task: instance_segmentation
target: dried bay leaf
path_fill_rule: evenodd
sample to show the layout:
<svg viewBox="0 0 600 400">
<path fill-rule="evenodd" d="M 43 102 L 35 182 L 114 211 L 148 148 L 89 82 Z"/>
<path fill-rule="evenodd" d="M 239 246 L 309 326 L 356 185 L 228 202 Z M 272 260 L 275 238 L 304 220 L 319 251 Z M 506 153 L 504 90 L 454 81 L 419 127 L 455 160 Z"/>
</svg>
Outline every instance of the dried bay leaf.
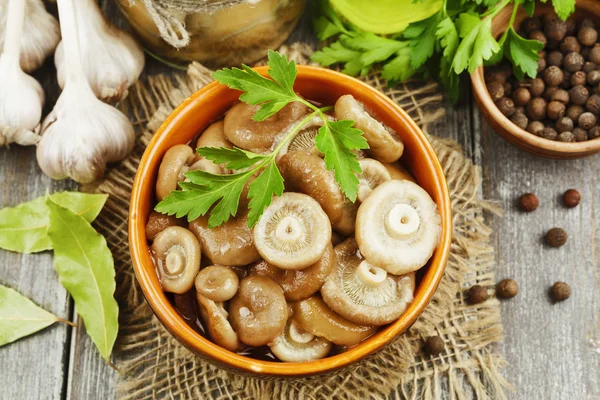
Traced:
<svg viewBox="0 0 600 400">
<path fill-rule="evenodd" d="M 46 196 L 42 196 L 31 201 L 12 207 L 0 209 L 0 248 L 11 251 L 28 254 L 52 249 L 50 241 L 47 235 L 48 223 L 48 208 L 46 204 Z M 82 216 L 87 222 L 92 222 L 100 212 L 109 196 L 102 194 L 88 194 L 77 192 L 59 192 L 48 196 L 57 204 L 72 211 L 76 214 Z"/>
<path fill-rule="evenodd" d="M 13 289 L 0 285 L 0 346 L 10 343 L 43 329 L 51 325 L 59 320 L 56 316 L 38 306 L 29 299 Z"/>
<path fill-rule="evenodd" d="M 52 199 L 48 197 L 46 201 L 49 211 L 49 222 L 48 234 L 54 253 L 54 265 L 58 273 L 60 282 L 73 297 L 77 311 L 84 321 L 87 332 L 97 347 L 104 359 L 108 361 L 118 332 L 118 305 L 113 296 L 116 288 L 114 264 L 111 252 L 108 248 L 105 238 L 94 230 L 86 219 L 55 203 Z"/>
</svg>

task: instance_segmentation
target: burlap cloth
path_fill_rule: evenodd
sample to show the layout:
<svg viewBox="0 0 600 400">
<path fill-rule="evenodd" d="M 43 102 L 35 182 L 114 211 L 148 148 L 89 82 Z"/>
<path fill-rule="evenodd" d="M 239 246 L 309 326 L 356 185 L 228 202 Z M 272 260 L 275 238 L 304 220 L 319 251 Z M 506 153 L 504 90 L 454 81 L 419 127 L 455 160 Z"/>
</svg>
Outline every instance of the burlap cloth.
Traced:
<svg viewBox="0 0 600 400">
<path fill-rule="evenodd" d="M 495 283 L 493 249 L 490 242 L 491 229 L 484 219 L 484 211 L 498 212 L 491 204 L 482 200 L 478 192 L 480 173 L 455 142 L 429 136 L 446 174 L 452 200 L 454 232 L 452 250 L 445 274 L 432 301 L 412 328 L 389 346 L 358 364 L 327 376 L 292 380 L 251 378 L 220 369 L 194 356 L 174 339 L 162 326 L 146 303 L 135 279 L 128 250 L 127 217 L 131 187 L 139 160 L 152 135 L 172 110 L 193 92 L 210 82 L 209 70 L 198 64 L 192 64 L 186 73 L 172 77 L 154 76 L 132 88 L 126 106 L 140 134 L 135 149 L 129 158 L 113 169 L 102 184 L 92 189 L 111 195 L 97 223 L 112 249 L 117 269 L 117 297 L 121 304 L 120 331 L 114 360 L 122 375 L 119 391 L 120 399 L 196 399 L 205 398 L 228 399 L 421 399 L 505 398 L 505 389 L 511 386 L 503 379 L 500 370 L 506 364 L 496 344 L 503 338 L 498 300 L 492 299 L 478 305 L 467 305 L 463 290 L 474 284 L 491 285 Z M 424 131 L 443 114 L 440 91 L 435 83 L 403 85 L 387 89 L 379 74 L 375 73 L 363 79 L 384 92 L 408 112 Z M 431 335 L 440 335 L 446 344 L 444 352 L 436 358 L 423 354 L 420 349 L 423 338 Z M 298 45 L 283 49 L 299 63 L 305 62 L 309 48 Z"/>
</svg>

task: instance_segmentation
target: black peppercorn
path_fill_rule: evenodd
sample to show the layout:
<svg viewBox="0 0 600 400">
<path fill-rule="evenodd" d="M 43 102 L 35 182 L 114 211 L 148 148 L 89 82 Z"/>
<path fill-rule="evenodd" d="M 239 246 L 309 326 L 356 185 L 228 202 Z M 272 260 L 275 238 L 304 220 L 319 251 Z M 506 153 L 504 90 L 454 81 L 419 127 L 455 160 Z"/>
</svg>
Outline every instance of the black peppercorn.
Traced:
<svg viewBox="0 0 600 400">
<path fill-rule="evenodd" d="M 581 46 L 577 39 L 573 36 L 566 36 L 561 43 L 560 47 L 560 51 L 565 54 L 572 52 L 577 52 L 578 54 L 581 50 Z"/>
<path fill-rule="evenodd" d="M 588 139 L 588 131 L 585 130 L 581 128 L 578 127 L 573 129 L 573 133 L 575 136 L 576 142 L 580 142 L 587 141 Z"/>
<path fill-rule="evenodd" d="M 545 89 L 545 85 L 544 81 L 540 78 L 536 78 L 531 81 L 531 85 L 529 89 L 530 92 L 533 97 L 539 97 L 543 94 Z"/>
<path fill-rule="evenodd" d="M 596 126 L 594 127 L 588 131 L 588 139 L 590 140 L 595 139 L 600 137 L 600 126 Z"/>
<path fill-rule="evenodd" d="M 537 209 L 537 208 L 539 204 L 538 198 L 532 193 L 527 193 L 522 195 L 519 199 L 519 205 L 522 210 L 526 212 L 531 212 Z"/>
<path fill-rule="evenodd" d="M 598 37 L 598 33 L 595 28 L 591 27 L 584 27 L 579 30 L 579 31 L 577 36 L 580 43 L 585 46 L 593 46 L 597 41 Z"/>
<path fill-rule="evenodd" d="M 568 189 L 563 195 L 563 202 L 565 206 L 569 208 L 573 208 L 575 207 L 580 203 L 581 197 L 580 193 L 577 190 L 573 189 Z"/>
<path fill-rule="evenodd" d="M 506 82 L 506 78 L 505 74 L 497 69 L 493 68 L 488 68 L 490 69 L 485 69 L 484 74 L 484 79 L 487 84 L 494 82 L 499 82 L 503 84 Z"/>
<path fill-rule="evenodd" d="M 566 243 L 568 235 L 564 229 L 555 227 L 549 230 L 546 235 L 546 243 L 552 247 L 560 247 Z"/>
<path fill-rule="evenodd" d="M 559 89 L 558 87 L 547 87 L 545 91 L 544 92 L 544 97 L 547 101 L 551 101 L 552 97 Z"/>
<path fill-rule="evenodd" d="M 567 108 L 566 115 L 568 117 L 574 121 L 578 121 L 579 118 L 581 114 L 585 111 L 583 107 L 579 105 L 571 105 Z"/>
<path fill-rule="evenodd" d="M 582 106 L 585 104 L 589 97 L 589 92 L 588 90 L 585 86 L 579 85 L 570 89 L 569 93 L 571 102 L 572 103 L 576 105 L 580 105 Z"/>
<path fill-rule="evenodd" d="M 504 97 L 496 101 L 496 105 L 498 108 L 505 116 L 510 117 L 515 114 L 515 106 L 513 100 L 507 97 Z"/>
<path fill-rule="evenodd" d="M 565 69 L 570 72 L 576 72 L 582 69 L 583 65 L 584 65 L 585 61 L 584 57 L 579 53 L 572 52 L 567 54 L 564 58 L 563 64 Z"/>
<path fill-rule="evenodd" d="M 566 22 L 557 18 L 555 19 L 549 20 L 546 24 L 544 28 L 544 32 L 546 36 L 549 40 L 556 41 L 561 41 L 566 36 L 567 30 L 567 26 Z"/>
<path fill-rule="evenodd" d="M 560 133 L 558 136 L 558 141 L 563 142 L 575 142 L 576 140 L 575 136 L 572 132 L 568 131 L 567 131 Z"/>
<path fill-rule="evenodd" d="M 545 127 L 543 123 L 539 121 L 531 121 L 527 126 L 526 130 L 531 133 L 537 136 L 539 136 L 539 132 L 545 128 L 543 127 Z"/>
<path fill-rule="evenodd" d="M 528 123 L 528 118 L 521 112 L 515 112 L 515 114 L 510 118 L 513 123 L 519 127 L 519 128 L 524 129 L 527 127 Z"/>
<path fill-rule="evenodd" d="M 539 121 L 545 119 L 546 117 L 547 102 L 541 98 L 534 98 L 528 103 L 527 108 L 527 113 L 528 117 L 532 120 Z"/>
<path fill-rule="evenodd" d="M 498 81 L 494 81 L 487 84 L 487 88 L 489 93 L 491 97 L 494 101 L 501 99 L 504 95 L 504 84 Z"/>
<path fill-rule="evenodd" d="M 595 94 L 599 94 L 600 96 L 600 84 L 596 85 L 592 90 L 592 93 Z"/>
<path fill-rule="evenodd" d="M 567 35 L 571 36 L 575 34 L 577 29 L 577 23 L 573 15 L 566 19 L 567 29 Z"/>
<path fill-rule="evenodd" d="M 582 19 L 579 24 L 579 28 L 580 30 L 586 27 L 596 28 L 595 27 L 595 22 L 591 19 Z"/>
<path fill-rule="evenodd" d="M 521 29 L 524 33 L 529 34 L 534 31 L 538 31 L 542 29 L 543 27 L 541 19 L 538 17 L 532 17 L 526 19 L 522 22 Z"/>
<path fill-rule="evenodd" d="M 563 282 L 555 282 L 550 290 L 550 295 L 554 302 L 558 302 L 563 301 L 569 298 L 571 294 L 571 288 L 567 283 Z"/>
<path fill-rule="evenodd" d="M 487 289 L 479 285 L 473 285 L 469 290 L 467 294 L 469 304 L 477 304 L 481 303 L 485 301 L 489 298 L 487 291 Z"/>
<path fill-rule="evenodd" d="M 511 83 L 507 82 L 503 84 L 504 94 L 506 96 L 511 96 L 512 94 L 512 87 Z"/>
<path fill-rule="evenodd" d="M 553 87 L 559 85 L 563 80 L 563 71 L 559 67 L 553 66 L 549 66 L 551 67 L 546 68 L 543 74 L 543 78 L 546 85 Z"/>
<path fill-rule="evenodd" d="M 600 65 L 600 46 L 594 46 L 589 52 L 589 57 L 588 55 L 589 61 L 590 61 L 597 65 Z"/>
<path fill-rule="evenodd" d="M 553 94 L 551 98 L 552 101 L 556 101 L 560 102 L 564 104 L 568 104 L 570 100 L 569 94 L 566 90 L 560 89 L 553 93 Z"/>
<path fill-rule="evenodd" d="M 596 94 L 590 96 L 585 105 L 586 110 L 592 113 L 597 116 L 599 116 L 600 114 L 600 95 Z"/>
<path fill-rule="evenodd" d="M 572 86 L 576 86 L 585 85 L 587 81 L 587 76 L 586 72 L 582 71 L 577 71 L 571 75 L 571 79 L 570 82 Z"/>
<path fill-rule="evenodd" d="M 588 130 L 592 129 L 596 124 L 597 120 L 596 116 L 590 112 L 585 112 L 579 117 L 578 122 L 578 126 L 583 129 Z"/>
<path fill-rule="evenodd" d="M 549 127 L 547 127 L 540 131 L 540 136 L 546 139 L 551 140 L 556 140 L 558 136 L 558 133 L 553 129 Z"/>
<path fill-rule="evenodd" d="M 583 46 L 580 52 L 580 53 L 584 58 L 584 59 L 588 60 L 591 48 L 586 46 Z"/>
<path fill-rule="evenodd" d="M 524 106 L 524 105 L 528 104 L 531 98 L 531 94 L 529 90 L 526 88 L 523 87 L 516 89 L 513 94 L 514 103 L 520 106 Z"/>
<path fill-rule="evenodd" d="M 593 63 L 589 61 L 586 61 L 583 66 L 582 71 L 586 73 L 586 74 L 596 70 L 598 69 L 596 64 Z"/>
<path fill-rule="evenodd" d="M 562 53 L 558 51 L 553 51 L 548 54 L 548 55 L 546 60 L 548 65 L 553 66 L 558 66 L 558 67 L 562 66 L 563 60 L 564 57 Z"/>
<path fill-rule="evenodd" d="M 518 286 L 515 280 L 511 279 L 505 279 L 501 281 L 496 285 L 496 296 L 500 298 L 506 299 L 514 297 L 518 294 Z"/>
<path fill-rule="evenodd" d="M 547 109 L 547 117 L 553 120 L 557 120 L 562 117 L 565 113 L 566 111 L 566 107 L 564 103 L 557 101 L 552 101 L 548 104 Z"/>
<path fill-rule="evenodd" d="M 547 66 L 546 59 L 544 58 L 539 58 L 537 61 L 538 66 L 537 71 L 538 74 L 543 72 L 546 68 Z"/>
<path fill-rule="evenodd" d="M 426 339 L 424 345 L 424 349 L 427 354 L 431 356 L 435 356 L 439 354 L 444 352 L 445 348 L 444 342 L 442 338 L 438 336 L 432 336 L 427 338 Z"/>
<path fill-rule="evenodd" d="M 559 86 L 562 89 L 568 89 L 571 87 L 571 83 L 570 83 L 572 75 L 572 73 L 565 71 L 563 71 L 563 80 Z"/>
<path fill-rule="evenodd" d="M 574 123 L 572 119 L 568 117 L 563 117 L 559 119 L 558 119 L 556 123 L 556 129 L 558 133 L 568 132 L 572 132 L 574 128 Z"/>
<path fill-rule="evenodd" d="M 596 86 L 599 82 L 600 84 L 600 71 L 591 71 L 591 72 L 587 74 L 586 80 L 589 85 L 592 86 Z"/>
<path fill-rule="evenodd" d="M 540 30 L 537 30 L 530 33 L 528 38 L 531 40 L 536 40 L 542 43 L 544 48 L 547 44 L 547 39 L 545 34 Z"/>
</svg>

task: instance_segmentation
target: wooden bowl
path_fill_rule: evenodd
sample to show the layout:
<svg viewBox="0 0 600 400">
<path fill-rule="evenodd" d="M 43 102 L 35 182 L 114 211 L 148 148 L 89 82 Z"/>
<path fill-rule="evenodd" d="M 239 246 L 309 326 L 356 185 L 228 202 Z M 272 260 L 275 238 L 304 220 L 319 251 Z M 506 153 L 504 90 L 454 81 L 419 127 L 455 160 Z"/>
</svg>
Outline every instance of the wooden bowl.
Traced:
<svg viewBox="0 0 600 400">
<path fill-rule="evenodd" d="M 355 362 L 382 348 L 411 326 L 431 299 L 441 279 L 449 254 L 451 242 L 451 204 L 444 174 L 437 158 L 427 139 L 415 123 L 404 111 L 385 95 L 358 80 L 330 70 L 299 65 L 295 90 L 306 98 L 326 104 L 332 104 L 342 95 L 351 94 L 366 105 L 379 119 L 399 133 L 406 147 L 402 160 L 421 186 L 429 193 L 437 204 L 441 215 L 442 232 L 439 246 L 427 265 L 421 271 L 422 277 L 416 289 L 413 302 L 399 319 L 356 346 L 343 353 L 320 360 L 301 363 L 271 362 L 246 357 L 224 349 L 199 334 L 179 315 L 162 290 L 151 257 L 145 235 L 145 225 L 155 203 L 154 194 L 157 172 L 164 153 L 173 145 L 187 143 L 212 122 L 221 118 L 228 109 L 238 100 L 240 93 L 216 82 L 211 83 L 188 98 L 171 114 L 157 131 L 142 157 L 133 186 L 129 214 L 129 243 L 135 273 L 146 299 L 161 322 L 180 342 L 197 355 L 222 366 L 250 373 L 272 376 L 305 376 L 332 371 Z M 260 67 L 255 70 L 266 77 L 268 68 Z"/>
<path fill-rule="evenodd" d="M 484 117 L 499 135 L 512 144 L 538 156 L 559 159 L 570 159 L 579 158 L 600 152 L 600 139 L 595 139 L 582 142 L 566 143 L 545 139 L 534 135 L 518 127 L 497 108 L 488 91 L 484 79 L 484 67 L 478 67 L 471 76 L 474 95 L 478 105 Z M 575 19 L 592 18 L 600 21 L 600 0 L 578 0 L 576 6 Z M 506 7 L 492 20 L 492 34 L 498 39 L 505 31 L 511 16 L 512 7 Z M 534 15 L 541 15 L 554 11 L 550 3 L 544 4 L 537 2 Z M 518 12 L 514 26 L 518 27 L 522 21 L 528 17 L 521 6 Z"/>
</svg>

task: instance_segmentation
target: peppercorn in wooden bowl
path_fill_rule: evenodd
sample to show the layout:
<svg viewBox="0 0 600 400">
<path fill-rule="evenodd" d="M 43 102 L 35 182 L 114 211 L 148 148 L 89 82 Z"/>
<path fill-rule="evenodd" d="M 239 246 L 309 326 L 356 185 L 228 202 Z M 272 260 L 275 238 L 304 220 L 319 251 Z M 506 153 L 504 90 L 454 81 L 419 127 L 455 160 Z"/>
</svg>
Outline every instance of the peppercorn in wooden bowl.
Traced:
<svg viewBox="0 0 600 400">
<path fill-rule="evenodd" d="M 237 101 L 240 93 L 216 82 L 208 85 L 183 102 L 167 119 L 157 131 L 141 159 L 132 191 L 129 216 L 129 242 L 135 273 L 146 299 L 159 319 L 172 335 L 199 357 L 226 368 L 257 375 L 287 377 L 312 375 L 332 371 L 356 362 L 387 345 L 411 326 L 430 301 L 441 279 L 450 251 L 452 223 L 450 199 L 443 171 L 431 146 L 425 136 L 410 117 L 390 99 L 375 89 L 351 77 L 329 70 L 305 66 L 297 66 L 298 72 L 294 90 L 307 99 L 326 105 L 333 104 L 343 95 L 351 95 L 364 104 L 376 118 L 397 132 L 404 145 L 403 164 L 414 176 L 417 182 L 429 195 L 439 210 L 441 229 L 439 243 L 433 255 L 417 275 L 413 300 L 401 316 L 366 339 L 343 352 L 317 360 L 301 362 L 277 362 L 254 358 L 225 349 L 194 330 L 176 309 L 163 289 L 153 261 L 146 235 L 146 225 L 155 203 L 154 191 L 161 162 L 166 152 L 174 146 L 188 143 L 213 122 L 222 117 Z M 267 77 L 267 66 L 255 69 L 259 73 Z"/>
<path fill-rule="evenodd" d="M 472 83 L 476 101 L 484 117 L 499 135 L 512 144 L 522 149 L 539 156 L 558 159 L 572 159 L 586 156 L 600 152 L 600 138 L 596 138 L 596 134 L 600 133 L 600 116 L 590 112 L 591 105 L 585 103 L 591 97 L 600 100 L 600 93 L 592 93 L 592 88 L 586 85 L 594 84 L 596 90 L 600 90 L 599 82 L 591 82 L 591 78 L 584 67 L 576 64 L 587 61 L 574 52 L 570 51 L 569 46 L 574 45 L 581 49 L 587 48 L 572 38 L 554 42 L 555 48 L 545 48 L 546 56 L 538 70 L 538 79 L 532 80 L 522 88 L 511 88 L 513 95 L 495 99 L 491 97 L 499 83 L 486 80 L 486 73 L 491 73 L 491 67 L 479 67 L 471 76 Z M 600 30 L 600 2 L 596 0 L 577 0 L 575 13 L 570 17 L 577 27 L 577 35 L 581 21 L 592 18 L 596 23 L 596 28 Z M 506 7 L 492 20 L 492 34 L 497 39 L 503 34 L 511 17 L 512 7 Z M 536 2 L 534 17 L 540 17 L 553 13 L 552 5 Z M 515 19 L 515 30 L 529 17 L 521 7 Z M 600 65 L 594 65 L 588 72 L 595 71 L 600 81 Z M 567 84 L 553 85 L 553 78 L 565 80 Z M 545 35 L 536 32 L 527 36 L 531 39 L 536 38 L 536 33 L 545 41 Z M 523 107 L 525 112 L 513 112 L 511 108 Z M 600 103 L 598 109 L 592 111 L 600 113 Z M 573 36 L 572 32 L 565 37 Z M 600 36 L 596 41 L 600 43 Z"/>
</svg>

